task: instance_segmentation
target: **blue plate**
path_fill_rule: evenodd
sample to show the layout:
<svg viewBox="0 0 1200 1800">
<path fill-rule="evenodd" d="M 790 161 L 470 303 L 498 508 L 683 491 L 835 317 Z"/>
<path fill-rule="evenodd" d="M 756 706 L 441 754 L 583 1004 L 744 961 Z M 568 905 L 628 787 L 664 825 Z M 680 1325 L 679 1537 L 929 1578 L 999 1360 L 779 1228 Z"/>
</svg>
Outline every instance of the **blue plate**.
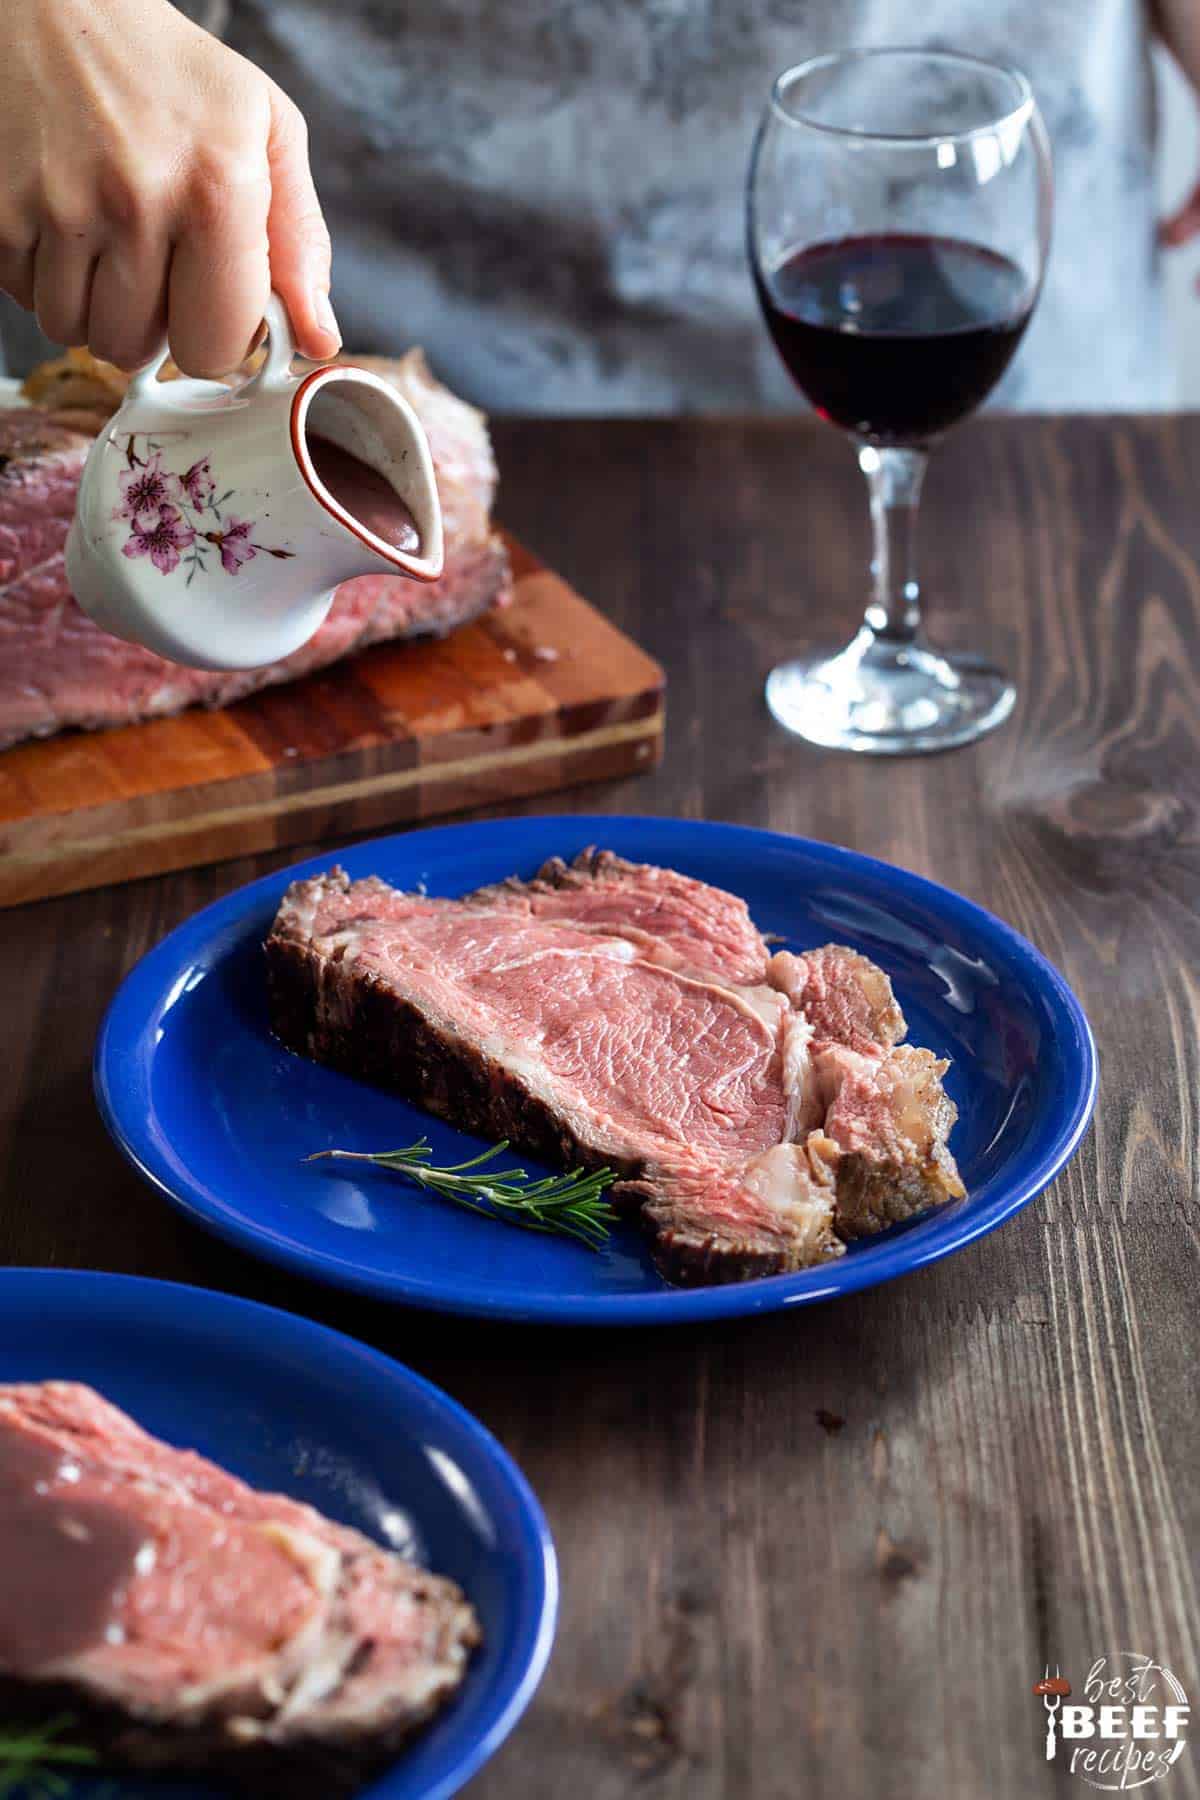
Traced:
<svg viewBox="0 0 1200 1800">
<path fill-rule="evenodd" d="M 532 1697 L 549 1655 L 558 1600 L 554 1550 L 543 1515 L 523 1477 L 491 1435 L 441 1391 L 386 1357 L 336 1332 L 283 1312 L 210 1291 L 136 1278 L 86 1272 L 0 1270 L 0 1382 L 61 1378 L 88 1382 L 162 1439 L 203 1453 L 256 1486 L 289 1494 L 383 1542 L 398 1545 L 460 1583 L 480 1616 L 485 1639 L 456 1698 L 364 1792 L 361 1800 L 439 1800 L 456 1792 L 503 1741 Z M 141 1800 L 217 1800 L 212 1786 L 127 1782 L 118 1791 Z"/>
<path fill-rule="evenodd" d="M 874 1284 L 941 1258 L 990 1231 L 1030 1201 L 1062 1168 L 1087 1126 L 1096 1085 L 1095 1050 L 1085 1016 L 1060 975 L 1024 939 L 980 908 L 927 881 L 844 849 L 732 826 L 659 818 L 591 817 L 535 818 L 460 825 L 389 837 L 324 855 L 251 884 L 200 912 L 145 957 L 118 991 L 102 1027 L 96 1055 L 96 1092 L 107 1125 L 131 1162 L 189 1215 L 242 1247 L 312 1277 L 424 1307 L 510 1319 L 599 1324 L 641 1324 L 738 1315 L 809 1302 Z M 280 1049 L 268 1031 L 261 944 L 287 881 L 341 863 L 354 877 L 376 872 L 393 883 L 452 897 L 513 872 L 529 874 L 551 853 L 568 857 L 594 841 L 634 859 L 666 864 L 744 896 L 758 925 L 798 950 L 834 939 L 856 946 L 889 970 L 915 1041 L 953 1059 L 947 1085 L 961 1112 L 952 1143 L 970 1198 L 853 1248 L 833 1265 L 733 1286 L 672 1291 L 655 1275 L 635 1227 L 621 1227 L 604 1253 L 477 1219 L 379 1169 L 302 1161 L 321 1147 L 385 1150 L 428 1134 L 439 1161 L 461 1159 L 481 1146 L 401 1101 Z"/>
</svg>

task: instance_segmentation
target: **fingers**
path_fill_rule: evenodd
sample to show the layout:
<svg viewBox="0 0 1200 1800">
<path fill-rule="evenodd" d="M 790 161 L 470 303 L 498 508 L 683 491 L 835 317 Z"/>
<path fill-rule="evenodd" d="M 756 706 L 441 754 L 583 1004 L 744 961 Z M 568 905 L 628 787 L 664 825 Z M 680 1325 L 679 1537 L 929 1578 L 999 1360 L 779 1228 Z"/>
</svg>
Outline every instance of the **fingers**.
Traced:
<svg viewBox="0 0 1200 1800">
<path fill-rule="evenodd" d="M 0 287 L 37 312 L 43 328 L 59 342 L 88 342 L 95 353 L 129 368 L 149 359 L 166 331 L 174 357 L 184 372 L 205 376 L 225 375 L 240 364 L 262 322 L 270 287 L 272 238 L 278 246 L 280 278 L 304 350 L 319 356 L 337 349 L 337 334 L 320 312 L 329 277 L 329 245 L 308 169 L 305 128 L 298 112 L 258 69 L 159 0 L 105 0 L 103 7 L 0 0 L 0 76 L 19 103 L 0 109 Z M 277 170 L 280 192 L 272 209 L 271 179 Z"/>
<path fill-rule="evenodd" d="M 331 259 L 330 240 L 310 170 L 306 127 L 302 114 L 280 90 L 273 89 L 269 148 L 271 199 L 268 226 L 271 282 L 286 303 L 299 351 L 316 361 L 335 355 L 342 341 L 329 298 Z"/>
<path fill-rule="evenodd" d="M 86 343 L 93 354 L 125 370 L 134 370 L 152 359 L 162 347 L 167 335 L 167 277 L 169 245 L 163 237 L 134 241 L 117 241 L 102 252 L 93 277 Z"/>
<path fill-rule="evenodd" d="M 171 354 L 182 371 L 195 376 L 219 377 L 236 368 L 248 353 L 262 321 L 270 289 L 267 224 L 271 193 L 266 169 L 248 170 L 232 159 L 204 166 L 191 181 L 171 261 L 167 293 L 168 331 Z"/>
<path fill-rule="evenodd" d="M 113 132 L 98 167 L 68 157 L 55 172 L 58 193 L 38 192 L 0 236 L 0 288 L 36 312 L 43 331 L 57 344 L 87 344 L 95 355 L 130 370 L 148 362 L 167 337 L 176 364 L 187 374 L 217 378 L 239 367 L 260 331 L 272 282 L 287 305 L 299 350 L 315 360 L 335 355 L 341 341 L 329 302 L 330 243 L 309 167 L 306 128 L 301 114 L 281 92 L 235 58 L 216 85 L 222 111 L 220 124 L 177 156 L 164 157 Z"/>
<path fill-rule="evenodd" d="M 76 346 L 87 342 L 90 300 L 98 254 L 90 233 L 47 230 L 40 236 L 33 260 L 33 292 L 34 308 L 40 329 L 55 345 Z"/>
<path fill-rule="evenodd" d="M 26 310 L 32 311 L 34 306 L 34 282 L 35 248 L 27 250 L 0 249 L 0 291 L 6 294 Z"/>
<path fill-rule="evenodd" d="M 1182 246 L 1200 234 L 1200 184 L 1199 182 L 1177 211 L 1161 221 L 1159 225 L 1159 241 L 1164 247 L 1173 248 Z"/>
</svg>

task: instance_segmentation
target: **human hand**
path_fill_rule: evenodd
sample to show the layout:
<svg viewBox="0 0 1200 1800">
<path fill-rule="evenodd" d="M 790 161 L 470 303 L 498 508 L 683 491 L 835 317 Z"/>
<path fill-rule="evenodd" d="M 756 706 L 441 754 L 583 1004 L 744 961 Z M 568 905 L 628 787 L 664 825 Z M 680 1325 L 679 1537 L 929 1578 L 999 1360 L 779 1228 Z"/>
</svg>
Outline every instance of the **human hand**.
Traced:
<svg viewBox="0 0 1200 1800">
<path fill-rule="evenodd" d="M 173 360 L 188 375 L 219 376 L 240 364 L 256 337 L 272 286 L 285 300 L 301 353 L 318 360 L 335 354 L 341 341 L 329 302 L 330 244 L 308 163 L 306 125 L 298 109 L 263 73 L 161 0 L 0 0 L 0 287 L 36 314 L 43 331 L 56 343 L 81 346 L 127 370 L 143 364 L 168 340 Z"/>
<path fill-rule="evenodd" d="M 1200 234 L 1200 180 L 1177 209 L 1159 223 L 1159 241 L 1164 247 L 1175 248 L 1183 246 Z"/>
</svg>

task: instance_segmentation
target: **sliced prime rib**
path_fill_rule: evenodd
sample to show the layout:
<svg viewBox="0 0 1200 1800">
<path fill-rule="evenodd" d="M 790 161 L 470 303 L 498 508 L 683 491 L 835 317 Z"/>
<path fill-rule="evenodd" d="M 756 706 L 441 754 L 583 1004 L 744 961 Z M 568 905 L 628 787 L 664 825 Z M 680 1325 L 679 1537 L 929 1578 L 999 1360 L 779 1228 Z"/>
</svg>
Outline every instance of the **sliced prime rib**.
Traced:
<svg viewBox="0 0 1200 1800">
<path fill-rule="evenodd" d="M 186 669 L 105 633 L 76 605 L 66 581 L 63 550 L 91 437 L 89 422 L 104 430 L 103 416 L 82 410 L 75 377 L 66 412 L 14 407 L 0 413 L 0 746 L 72 726 L 94 728 L 128 723 L 198 705 L 221 706 L 258 689 L 297 678 L 379 641 L 446 632 L 511 597 L 511 575 L 506 549 L 489 524 L 497 473 L 484 417 L 435 381 L 418 351 L 397 362 L 361 358 L 395 383 L 413 405 L 428 433 L 444 517 L 446 552 L 444 575 L 428 586 L 395 577 L 370 574 L 341 585 L 325 623 L 308 644 L 282 662 L 250 671 L 220 672 Z"/>
<path fill-rule="evenodd" d="M 0 1716 L 28 1719 L 68 1711 L 107 1760 L 142 1767 L 200 1767 L 229 1776 L 259 1794 L 333 1796 L 350 1790 L 454 1692 L 479 1633 L 473 1612 L 455 1585 L 285 1496 L 259 1492 L 200 1456 L 165 1445 L 88 1387 L 54 1381 L 0 1387 Z"/>
<path fill-rule="evenodd" d="M 614 1199 L 639 1213 L 663 1274 L 679 1282 L 732 1280 L 803 1267 L 841 1253 L 844 1238 L 870 1232 L 964 1191 L 946 1141 L 957 1112 L 940 1084 L 948 1064 L 898 1040 L 906 1029 L 886 974 L 854 951 L 831 945 L 802 957 L 772 952 L 736 897 L 676 873 L 590 850 L 569 866 L 554 858 L 530 882 L 513 879 L 454 901 L 401 892 L 375 877 L 352 882 L 340 869 L 289 887 L 266 942 L 273 1028 L 285 1044 L 303 1054 L 398 1091 L 452 1122 L 488 1137 L 508 1139 L 549 1160 L 617 1170 Z"/>
<path fill-rule="evenodd" d="M 769 954 L 743 900 L 674 871 L 649 865 L 634 865 L 606 851 L 596 851 L 569 865 L 557 857 L 548 861 L 531 881 L 511 879 L 473 895 L 471 903 L 508 906 L 536 920 L 565 923 L 630 940 L 648 960 L 746 985 L 765 980 Z"/>
<path fill-rule="evenodd" d="M 767 977 L 810 1022 L 815 1041 L 840 1044 L 865 1053 L 889 1049 L 905 1036 L 907 1027 L 886 973 L 864 956 L 844 946 L 829 945 L 798 955 L 784 951 L 775 953 L 768 967 Z"/>
<path fill-rule="evenodd" d="M 903 1043 L 875 1056 L 834 1042 L 821 1046 L 814 1059 L 816 1078 L 825 1108 L 823 1134 L 836 1147 L 838 1174 L 838 1230 L 843 1237 L 864 1236 L 905 1219 L 946 1197 L 961 1197 L 964 1191 L 946 1141 L 958 1112 L 941 1085 L 948 1064 L 925 1049 Z"/>
</svg>

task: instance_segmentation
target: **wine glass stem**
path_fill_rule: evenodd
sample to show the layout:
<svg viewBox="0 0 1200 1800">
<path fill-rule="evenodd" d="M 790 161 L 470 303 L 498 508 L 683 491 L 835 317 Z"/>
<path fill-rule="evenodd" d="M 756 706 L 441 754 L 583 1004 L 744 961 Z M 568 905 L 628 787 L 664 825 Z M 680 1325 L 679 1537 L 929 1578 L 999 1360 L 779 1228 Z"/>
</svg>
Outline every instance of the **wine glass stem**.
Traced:
<svg viewBox="0 0 1200 1800">
<path fill-rule="evenodd" d="M 868 483 L 873 534 L 873 596 L 865 614 L 866 624 L 878 639 L 901 646 L 914 642 L 920 634 L 920 596 L 916 575 L 915 540 L 918 505 L 928 457 L 925 451 L 913 448 L 883 447 L 861 442 L 857 458 Z"/>
</svg>

